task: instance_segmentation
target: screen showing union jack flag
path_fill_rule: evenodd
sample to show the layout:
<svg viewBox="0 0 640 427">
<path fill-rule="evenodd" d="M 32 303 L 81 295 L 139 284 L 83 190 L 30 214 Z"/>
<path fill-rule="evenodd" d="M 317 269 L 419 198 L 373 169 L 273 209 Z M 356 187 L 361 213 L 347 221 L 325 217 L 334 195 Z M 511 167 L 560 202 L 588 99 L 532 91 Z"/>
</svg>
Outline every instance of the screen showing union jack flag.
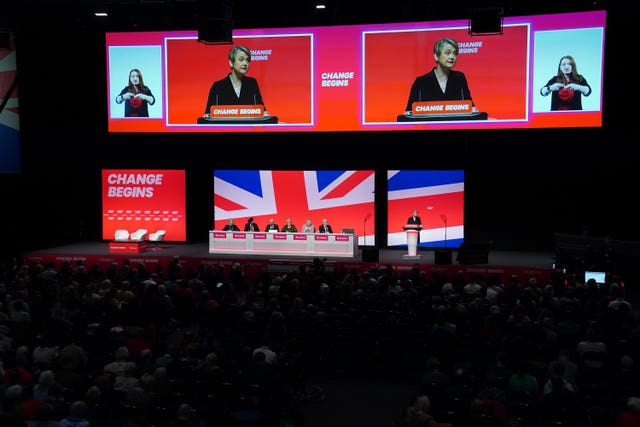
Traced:
<svg viewBox="0 0 640 427">
<path fill-rule="evenodd" d="M 220 230 L 225 226 L 229 218 L 233 218 L 236 225 L 242 230 L 248 218 L 252 217 L 262 232 L 271 218 L 282 228 L 285 224 L 286 219 L 290 218 L 299 231 L 306 220 L 310 218 L 317 231 L 322 222 L 326 218 L 334 233 L 340 233 L 346 229 L 351 229 L 357 235 L 359 245 L 375 246 L 375 175 L 373 170 L 276 171 L 272 170 L 214 170 L 214 229 Z"/>
<path fill-rule="evenodd" d="M 10 32 L 9 45 L 9 49 L 0 48 L 0 173 L 17 173 L 21 172 L 20 129 L 19 122 L 17 78 L 15 38 Z"/>
<path fill-rule="evenodd" d="M 403 226 L 407 224 L 414 210 L 418 211 L 422 227 L 420 234 L 419 246 L 428 247 L 444 247 L 459 248 L 464 238 L 464 170 L 389 170 L 387 174 L 388 206 L 388 246 L 407 246 L 407 239 Z"/>
</svg>

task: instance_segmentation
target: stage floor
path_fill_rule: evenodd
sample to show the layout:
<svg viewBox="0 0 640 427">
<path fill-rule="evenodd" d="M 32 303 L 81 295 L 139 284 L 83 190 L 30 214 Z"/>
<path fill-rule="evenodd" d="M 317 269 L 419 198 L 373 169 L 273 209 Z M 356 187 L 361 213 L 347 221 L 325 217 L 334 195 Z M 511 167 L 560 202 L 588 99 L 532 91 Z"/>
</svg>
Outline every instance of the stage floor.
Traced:
<svg viewBox="0 0 640 427">
<path fill-rule="evenodd" d="M 87 265 L 98 263 L 103 267 L 128 259 L 132 264 L 141 263 L 150 266 L 156 264 L 167 266 L 170 261 L 177 257 L 184 268 L 198 268 L 201 264 L 231 267 L 232 263 L 250 264 L 256 273 L 265 267 L 275 273 L 287 271 L 292 267 L 313 262 L 313 257 L 272 255 L 232 255 L 210 254 L 208 250 L 208 243 L 181 243 L 147 242 L 146 252 L 135 254 L 118 254 L 109 252 L 109 242 L 101 241 L 89 241 L 31 251 L 23 255 L 26 262 L 52 262 L 57 265 L 65 261 L 74 262 L 81 260 Z M 391 265 L 399 270 L 408 270 L 416 265 L 430 273 L 435 271 L 450 275 L 463 271 L 469 275 L 500 275 L 505 281 L 508 276 L 515 274 L 524 277 L 535 277 L 546 282 L 550 277 L 555 260 L 554 254 L 550 252 L 516 251 L 489 251 L 485 262 L 473 264 L 461 264 L 457 262 L 458 249 L 449 249 L 451 256 L 441 259 L 443 249 L 423 248 L 418 249 L 418 257 L 406 258 L 407 252 L 406 248 L 388 248 L 380 249 L 360 246 L 354 258 L 322 257 L 327 266 L 336 268 L 341 267 L 365 269 L 372 265 L 379 264 Z"/>
<path fill-rule="evenodd" d="M 309 262 L 313 257 L 295 256 L 249 255 L 245 256 L 233 255 L 209 254 L 207 242 L 193 244 L 181 243 L 147 242 L 146 251 L 140 254 L 115 254 L 109 253 L 109 242 L 94 241 L 92 242 L 83 242 L 62 246 L 30 251 L 27 255 L 75 255 L 90 254 L 98 256 L 120 257 L 127 258 L 144 256 L 192 258 L 229 259 L 282 260 Z M 351 262 L 372 262 L 398 264 L 436 264 L 436 252 L 443 249 L 419 248 L 418 253 L 420 257 L 407 259 L 403 258 L 407 253 L 406 248 L 389 248 L 381 249 L 365 247 L 360 247 L 355 257 L 347 260 Z M 488 262 L 483 265 L 546 268 L 552 268 L 555 261 L 555 255 L 551 252 L 513 251 L 501 251 L 489 250 L 488 255 Z M 451 249 L 451 263 L 457 264 L 458 249 Z M 341 257 L 323 257 L 330 261 L 346 261 Z"/>
</svg>

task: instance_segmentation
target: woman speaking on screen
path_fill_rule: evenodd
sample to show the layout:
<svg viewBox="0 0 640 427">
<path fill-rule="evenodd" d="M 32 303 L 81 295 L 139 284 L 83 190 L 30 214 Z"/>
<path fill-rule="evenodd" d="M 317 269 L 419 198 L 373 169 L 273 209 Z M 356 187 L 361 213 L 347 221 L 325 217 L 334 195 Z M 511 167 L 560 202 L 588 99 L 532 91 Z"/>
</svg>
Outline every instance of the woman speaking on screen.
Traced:
<svg viewBox="0 0 640 427">
<path fill-rule="evenodd" d="M 246 75 L 249 69 L 251 58 L 251 53 L 248 47 L 237 45 L 230 49 L 228 55 L 228 60 L 231 71 L 227 76 L 220 80 L 214 82 L 210 89 L 204 114 L 207 118 L 210 112 L 210 108 L 215 105 L 264 105 L 265 117 L 267 114 L 257 80 Z"/>
<path fill-rule="evenodd" d="M 458 53 L 458 44 L 456 40 L 451 38 L 441 38 L 435 42 L 433 49 L 433 53 L 436 64 L 431 71 L 416 78 L 411 87 L 409 97 L 405 111 L 411 113 L 413 102 L 439 101 L 453 101 L 468 100 L 473 102 L 468 84 L 464 73 L 452 69 L 456 65 Z M 478 111 L 473 103 L 473 112 Z"/>
</svg>

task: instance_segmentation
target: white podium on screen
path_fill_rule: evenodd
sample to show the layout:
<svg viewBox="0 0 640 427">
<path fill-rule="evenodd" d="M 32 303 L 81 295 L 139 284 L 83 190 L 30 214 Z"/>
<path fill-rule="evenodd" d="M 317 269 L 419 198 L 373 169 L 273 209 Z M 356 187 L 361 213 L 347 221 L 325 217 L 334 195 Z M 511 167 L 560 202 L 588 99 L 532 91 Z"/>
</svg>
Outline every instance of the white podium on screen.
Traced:
<svg viewBox="0 0 640 427">
<path fill-rule="evenodd" d="M 420 259 L 423 257 L 417 253 L 418 241 L 419 234 L 422 228 L 421 226 L 413 224 L 408 224 L 402 227 L 405 231 L 407 237 L 407 241 L 408 253 L 405 255 L 403 255 L 403 259 Z"/>
</svg>

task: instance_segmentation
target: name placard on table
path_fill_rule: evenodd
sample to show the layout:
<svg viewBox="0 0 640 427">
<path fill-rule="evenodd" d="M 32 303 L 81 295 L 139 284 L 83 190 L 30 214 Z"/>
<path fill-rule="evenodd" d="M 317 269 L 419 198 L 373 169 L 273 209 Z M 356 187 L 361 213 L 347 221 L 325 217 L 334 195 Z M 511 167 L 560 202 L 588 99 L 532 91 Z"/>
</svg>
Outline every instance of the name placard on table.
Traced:
<svg viewBox="0 0 640 427">
<path fill-rule="evenodd" d="M 288 255 L 295 256 L 326 256 L 352 258 L 356 256 L 357 250 L 357 235 L 349 234 L 323 234 L 291 233 L 237 232 L 215 231 L 211 230 L 209 234 L 209 253 L 226 254 Z"/>
</svg>

